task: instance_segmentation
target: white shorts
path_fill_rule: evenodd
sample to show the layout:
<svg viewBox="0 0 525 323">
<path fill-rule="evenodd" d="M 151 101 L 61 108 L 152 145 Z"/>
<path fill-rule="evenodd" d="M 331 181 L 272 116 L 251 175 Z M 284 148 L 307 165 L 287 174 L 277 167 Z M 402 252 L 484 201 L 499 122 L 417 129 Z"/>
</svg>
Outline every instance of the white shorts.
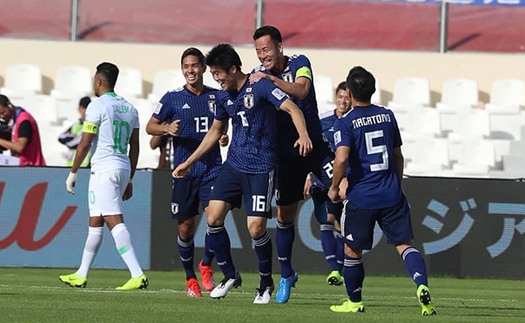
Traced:
<svg viewBox="0 0 525 323">
<path fill-rule="evenodd" d="M 89 212 L 91 217 L 96 216 L 114 215 L 123 214 L 122 209 L 122 196 L 129 182 L 130 176 L 130 170 L 117 169 L 116 170 L 104 171 L 92 171 L 89 182 L 89 189 L 88 198 Z"/>
</svg>

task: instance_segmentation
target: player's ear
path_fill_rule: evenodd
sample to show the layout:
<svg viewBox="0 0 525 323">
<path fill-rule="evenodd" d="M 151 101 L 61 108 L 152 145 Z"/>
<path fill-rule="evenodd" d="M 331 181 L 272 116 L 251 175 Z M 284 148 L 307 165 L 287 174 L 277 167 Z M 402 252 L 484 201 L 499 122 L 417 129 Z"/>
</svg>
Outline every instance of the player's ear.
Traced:
<svg viewBox="0 0 525 323">
<path fill-rule="evenodd" d="M 282 43 L 278 43 L 277 46 L 278 50 L 280 54 L 283 54 L 283 45 Z"/>
<path fill-rule="evenodd" d="M 229 70 L 229 74 L 234 74 L 238 71 L 237 70 L 236 66 L 234 66 L 232 65 Z"/>
</svg>

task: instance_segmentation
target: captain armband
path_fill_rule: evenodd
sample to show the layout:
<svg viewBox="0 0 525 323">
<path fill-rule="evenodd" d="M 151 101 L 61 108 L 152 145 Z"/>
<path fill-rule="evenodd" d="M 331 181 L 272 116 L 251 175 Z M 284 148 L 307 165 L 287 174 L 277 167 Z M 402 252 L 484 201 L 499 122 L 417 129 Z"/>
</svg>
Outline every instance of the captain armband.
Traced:
<svg viewBox="0 0 525 323">
<path fill-rule="evenodd" d="M 99 125 L 95 123 L 88 122 L 84 122 L 83 127 L 83 132 L 94 134 L 96 134 L 98 133 L 98 129 Z"/>
<path fill-rule="evenodd" d="M 296 74 L 295 79 L 297 79 L 300 77 L 305 77 L 309 79 L 310 80 L 312 80 L 312 73 L 310 68 L 305 66 L 304 66 L 300 68 L 296 71 Z"/>
</svg>

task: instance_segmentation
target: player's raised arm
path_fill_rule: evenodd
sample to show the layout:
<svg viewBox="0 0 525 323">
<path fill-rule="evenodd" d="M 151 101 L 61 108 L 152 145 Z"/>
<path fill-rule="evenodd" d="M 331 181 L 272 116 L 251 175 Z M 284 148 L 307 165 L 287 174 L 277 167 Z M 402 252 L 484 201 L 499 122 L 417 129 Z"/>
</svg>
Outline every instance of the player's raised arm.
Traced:
<svg viewBox="0 0 525 323">
<path fill-rule="evenodd" d="M 189 171 L 194 163 L 201 159 L 206 153 L 214 147 L 219 140 L 223 134 L 225 130 L 227 125 L 228 119 L 219 120 L 215 119 L 211 127 L 208 132 L 205 136 L 200 144 L 190 157 L 184 162 L 176 167 L 172 174 L 173 178 L 183 178 Z"/>
<path fill-rule="evenodd" d="M 299 139 L 295 142 L 294 147 L 299 146 L 299 151 L 301 156 L 306 156 L 312 151 L 313 147 L 312 141 L 309 137 L 307 130 L 306 123 L 304 116 L 301 110 L 289 98 L 280 105 L 279 109 L 286 112 L 290 114 L 295 127 L 299 135 Z"/>
</svg>

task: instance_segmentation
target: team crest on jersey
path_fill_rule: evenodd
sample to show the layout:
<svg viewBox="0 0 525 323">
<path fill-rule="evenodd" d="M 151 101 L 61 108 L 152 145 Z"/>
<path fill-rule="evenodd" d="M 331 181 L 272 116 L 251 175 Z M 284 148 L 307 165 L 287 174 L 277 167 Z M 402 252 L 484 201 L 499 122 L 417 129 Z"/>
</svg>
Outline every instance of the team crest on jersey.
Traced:
<svg viewBox="0 0 525 323">
<path fill-rule="evenodd" d="M 179 204 L 177 203 L 171 203 L 171 212 L 174 214 L 178 214 L 179 210 Z"/>
<path fill-rule="evenodd" d="M 245 94 L 244 97 L 244 106 L 248 109 L 249 109 L 253 108 L 254 104 L 254 98 L 253 94 Z"/>
<path fill-rule="evenodd" d="M 211 98 L 211 97 L 210 95 L 210 100 L 208 102 L 208 106 L 210 111 L 215 115 L 216 109 L 216 105 L 215 100 Z"/>
</svg>

